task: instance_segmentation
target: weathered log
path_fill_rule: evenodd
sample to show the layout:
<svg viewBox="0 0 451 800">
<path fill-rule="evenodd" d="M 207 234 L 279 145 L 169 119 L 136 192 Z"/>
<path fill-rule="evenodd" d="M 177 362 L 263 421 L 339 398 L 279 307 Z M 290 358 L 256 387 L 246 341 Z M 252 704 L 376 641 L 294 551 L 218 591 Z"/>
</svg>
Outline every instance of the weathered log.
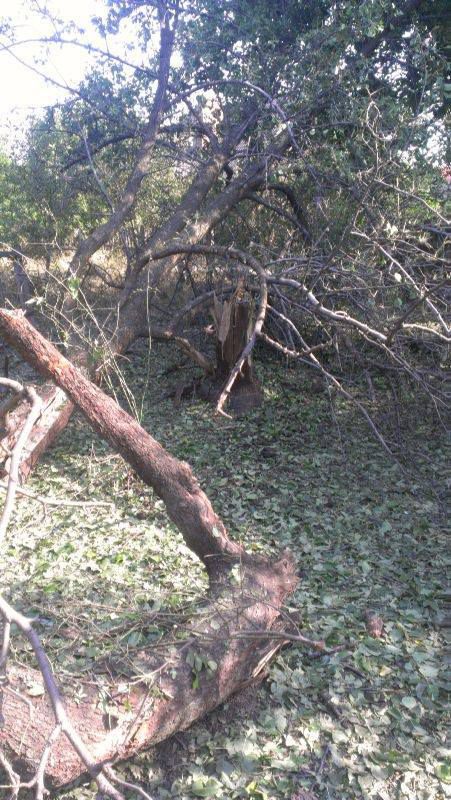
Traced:
<svg viewBox="0 0 451 800">
<path fill-rule="evenodd" d="M 239 587 L 225 587 L 216 600 L 205 607 L 201 620 L 187 628 L 185 640 L 176 648 L 172 647 L 167 654 L 168 665 L 145 652 L 138 653 L 139 669 L 137 676 L 118 674 L 112 679 L 110 668 L 108 691 L 114 711 L 109 719 L 104 715 L 98 691 L 89 688 L 82 701 L 76 703 L 71 697 L 76 678 L 66 686 L 66 709 L 71 720 L 100 764 L 126 759 L 187 727 L 258 677 L 267 662 L 282 644 L 279 639 L 271 640 L 270 631 L 280 619 L 280 608 L 286 595 L 295 588 L 294 566 L 288 557 L 272 565 L 256 557 L 254 564 L 242 568 Z M 13 692 L 6 692 L 3 704 L 4 725 L 0 733 L 0 744 L 15 767 L 24 777 L 34 773 L 44 745 L 54 726 L 51 708 L 47 697 L 28 697 L 28 687 L 42 683 L 36 670 L 15 666 L 7 672 Z M 66 785 L 85 775 L 86 768 L 63 737 L 55 744 L 47 769 L 48 784 L 56 788 Z M 209 661 L 213 669 L 204 668 L 197 674 L 187 662 L 189 650 L 195 650 L 206 666 Z M 237 633 L 250 630 L 269 631 L 268 639 L 238 638 Z M 141 681 L 131 686 L 143 674 Z M 22 692 L 22 698 L 15 692 Z"/>
<path fill-rule="evenodd" d="M 97 691 L 92 687 L 80 703 L 67 698 L 67 710 L 100 764 L 126 758 L 184 728 L 254 679 L 264 663 L 281 645 L 280 639 L 272 643 L 270 631 L 280 620 L 281 604 L 297 583 L 293 561 L 287 555 L 275 564 L 264 558 L 246 553 L 242 547 L 229 538 L 225 527 L 197 482 L 189 466 L 172 457 L 124 411 L 67 360 L 18 313 L 0 309 L 0 333 L 31 364 L 47 378 L 52 378 L 83 413 L 94 429 L 116 449 L 165 502 L 169 515 L 179 528 L 188 546 L 204 563 L 210 578 L 210 595 L 198 618 L 187 627 L 186 639 L 164 659 L 158 660 L 145 652 L 139 654 L 139 673 L 131 689 L 129 676 L 110 677 L 109 692 L 117 709 L 112 730 L 105 718 Z M 50 704 L 46 697 L 27 697 L 27 687 L 39 681 L 39 672 L 30 668 L 13 666 L 8 675 L 13 692 L 5 690 L 2 709 L 4 724 L 0 731 L 0 742 L 12 764 L 25 776 L 35 770 L 44 746 L 54 726 Z M 47 771 L 50 784 L 58 788 L 79 779 L 86 769 L 65 738 L 60 738 L 53 748 Z M 206 667 L 195 674 L 187 659 L 189 650 L 197 651 Z M 242 638 L 238 635 L 248 630 L 269 632 L 259 640 Z M 163 668 L 169 660 L 171 669 L 168 675 Z M 229 580 L 232 565 L 235 579 Z"/>
</svg>

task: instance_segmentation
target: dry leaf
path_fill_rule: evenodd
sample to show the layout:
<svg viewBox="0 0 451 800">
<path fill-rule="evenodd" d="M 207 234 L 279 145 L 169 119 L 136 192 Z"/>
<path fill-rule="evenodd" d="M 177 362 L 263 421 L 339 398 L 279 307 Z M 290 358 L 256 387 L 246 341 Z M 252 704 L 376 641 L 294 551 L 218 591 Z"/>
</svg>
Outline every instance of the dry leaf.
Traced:
<svg viewBox="0 0 451 800">
<path fill-rule="evenodd" d="M 373 612 L 368 611 L 365 613 L 366 621 L 366 627 L 368 634 L 374 638 L 379 638 L 383 635 L 384 629 L 384 624 L 382 618 Z"/>
</svg>

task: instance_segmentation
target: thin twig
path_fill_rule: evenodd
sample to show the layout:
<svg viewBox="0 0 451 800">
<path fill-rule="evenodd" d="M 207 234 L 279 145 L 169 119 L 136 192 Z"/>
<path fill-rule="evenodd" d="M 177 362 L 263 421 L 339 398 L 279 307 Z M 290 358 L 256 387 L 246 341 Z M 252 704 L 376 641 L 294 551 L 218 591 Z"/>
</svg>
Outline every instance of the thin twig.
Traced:
<svg viewBox="0 0 451 800">
<path fill-rule="evenodd" d="M 85 508 L 94 507 L 106 507 L 110 508 L 114 507 L 114 503 L 101 501 L 80 501 L 68 500 L 38 495 L 19 485 L 15 488 L 17 494 L 31 499 L 45 506 Z M 7 482 L 0 481 L 0 489 L 6 490 L 9 487 Z"/>
</svg>

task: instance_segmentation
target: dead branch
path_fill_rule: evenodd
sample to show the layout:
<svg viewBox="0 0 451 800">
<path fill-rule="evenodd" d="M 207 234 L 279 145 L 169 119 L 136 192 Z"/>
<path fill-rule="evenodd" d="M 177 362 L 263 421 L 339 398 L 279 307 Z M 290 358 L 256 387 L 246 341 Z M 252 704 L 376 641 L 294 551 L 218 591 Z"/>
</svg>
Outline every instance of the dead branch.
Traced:
<svg viewBox="0 0 451 800">
<path fill-rule="evenodd" d="M 410 273 L 388 249 L 378 242 L 372 242 L 383 254 L 390 262 L 394 264 L 399 271 L 415 290 L 419 297 L 424 300 L 427 305 L 445 332 L 446 336 L 450 336 L 451 330 L 440 312 L 431 300 L 427 292 L 419 286 Z M 355 234 L 364 238 L 371 241 L 367 235 L 356 231 Z"/>
<path fill-rule="evenodd" d="M 9 474 L 5 501 L 3 511 L 0 520 L 0 546 L 3 539 L 10 520 L 14 505 L 15 498 L 19 481 L 19 471 L 22 452 L 27 442 L 32 429 L 40 415 L 42 407 L 42 403 L 41 399 L 35 390 L 30 387 L 25 387 L 16 381 L 5 378 L 0 378 L 0 385 L 7 387 L 19 395 L 27 399 L 31 406 L 29 413 L 15 445 L 12 451 L 9 463 Z"/>
<path fill-rule="evenodd" d="M 22 496 L 29 498 L 39 503 L 45 508 L 49 506 L 54 507 L 90 508 L 108 507 L 111 508 L 114 504 L 110 502 L 96 501 L 83 501 L 69 500 L 52 497 L 47 497 L 42 495 L 38 495 L 25 488 L 20 486 L 16 486 L 16 494 Z M 4 490 L 8 490 L 8 483 L 6 482 L 0 481 L 0 488 Z"/>
<path fill-rule="evenodd" d="M 39 637 L 33 629 L 31 621 L 13 608 L 4 598 L 0 596 L 0 614 L 9 625 L 15 624 L 26 637 L 32 646 L 51 704 L 55 721 L 55 725 L 46 743 L 36 775 L 36 785 L 42 796 L 43 774 L 52 745 L 56 742 L 60 732 L 64 733 L 102 792 L 113 800 L 124 800 L 123 795 L 115 788 L 94 759 L 68 717 L 62 696 L 54 678 L 52 668 Z"/>
</svg>

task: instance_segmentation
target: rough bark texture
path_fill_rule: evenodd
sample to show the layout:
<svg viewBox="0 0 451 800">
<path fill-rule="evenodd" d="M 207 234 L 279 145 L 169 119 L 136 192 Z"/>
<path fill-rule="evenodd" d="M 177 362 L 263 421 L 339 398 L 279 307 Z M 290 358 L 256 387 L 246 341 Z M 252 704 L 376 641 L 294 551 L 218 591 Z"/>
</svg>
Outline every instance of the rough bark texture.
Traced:
<svg viewBox="0 0 451 800">
<path fill-rule="evenodd" d="M 211 603 L 204 608 L 201 619 L 187 630 L 187 640 L 168 653 L 171 675 L 162 670 L 155 679 L 144 679 L 129 690 L 126 682 L 135 676 L 110 673 L 108 691 L 116 710 L 112 727 L 102 710 L 99 694 L 91 688 L 80 704 L 70 698 L 73 680 L 66 683 L 67 694 L 66 707 L 71 719 L 99 762 L 124 760 L 187 727 L 258 677 L 268 661 L 281 645 L 280 640 L 237 638 L 240 631 L 269 631 L 280 622 L 280 608 L 284 599 L 295 587 L 294 566 L 288 557 L 272 565 L 257 558 L 242 569 L 240 585 L 234 589 L 228 587 Z M 47 697 L 28 698 L 27 687 L 40 682 L 38 671 L 14 666 L 9 672 L 10 687 L 27 697 L 27 703 L 15 693 L 6 692 L 3 705 L 4 726 L 0 731 L 0 744 L 21 775 L 25 777 L 34 771 L 45 743 L 54 726 L 52 713 Z M 73 782 L 85 775 L 85 768 L 64 738 L 60 738 L 54 748 L 47 769 L 47 784 L 56 788 Z M 217 669 L 210 675 L 203 669 L 199 675 L 199 688 L 193 688 L 194 675 L 186 660 L 190 647 L 206 659 L 216 661 Z M 141 673 L 150 674 L 164 665 L 145 651 L 137 654 Z"/>
<path fill-rule="evenodd" d="M 184 728 L 256 678 L 269 657 L 280 647 L 280 639 L 273 643 L 270 636 L 254 639 L 240 636 L 240 632 L 269 631 L 280 623 L 280 610 L 286 596 L 295 588 L 297 581 L 293 562 L 287 554 L 277 563 L 247 553 L 231 539 L 193 475 L 189 466 L 171 456 L 122 409 L 84 376 L 48 342 L 19 313 L 0 309 L 0 334 L 47 378 L 52 378 L 79 407 L 95 430 L 112 444 L 134 468 L 137 474 L 163 498 L 170 516 L 179 528 L 189 547 L 204 562 L 210 578 L 210 595 L 207 603 L 187 630 L 187 639 L 172 649 L 164 661 L 159 661 L 144 651 L 137 656 L 141 681 L 130 688 L 119 669 L 116 676 L 111 670 L 109 692 L 117 708 L 112 729 L 105 717 L 97 690 L 93 686 L 80 703 L 71 700 L 69 684 L 67 711 L 100 764 L 126 758 Z M 33 773 L 54 723 L 47 697 L 27 698 L 27 687 L 39 681 L 39 673 L 29 668 L 13 666 L 8 674 L 12 692 L 6 689 L 3 694 L 2 712 L 4 723 L 0 731 L 0 742 L 8 758 L 24 777 Z M 53 748 L 47 771 L 49 785 L 60 787 L 79 779 L 86 770 L 65 738 L 61 737 Z M 204 659 L 216 662 L 218 668 L 209 674 L 204 670 L 200 673 L 198 689 L 193 682 L 193 672 L 186 660 L 188 649 L 195 649 Z M 230 568 L 234 563 L 238 570 L 238 582 L 230 582 Z M 170 676 L 162 669 L 169 660 L 171 669 Z M 150 672 L 157 678 L 145 678 Z"/>
<path fill-rule="evenodd" d="M 188 545 L 205 564 L 209 572 L 215 569 L 216 559 L 223 554 L 238 555 L 242 549 L 228 538 L 223 524 L 214 511 L 208 499 L 199 486 L 188 464 L 175 459 L 111 398 L 106 395 L 64 357 L 19 314 L 2 309 L 0 313 L 0 331 L 6 341 L 18 350 L 33 367 L 47 378 L 51 378 L 81 410 L 95 430 L 119 452 L 144 482 L 151 486 L 165 503 L 169 516 L 181 531 Z"/>
<path fill-rule="evenodd" d="M 240 286 L 230 300 L 226 300 L 222 304 L 216 301 L 214 310 L 217 337 L 216 352 L 216 367 L 215 372 L 211 379 L 204 381 L 201 387 L 201 396 L 213 402 L 217 401 L 225 384 L 248 342 L 252 325 L 252 304 L 250 296 Z M 229 409 L 238 414 L 244 413 L 260 405 L 262 401 L 262 392 L 254 368 L 251 354 L 245 361 L 238 377 L 234 383 L 229 397 L 228 404 Z"/>
<path fill-rule="evenodd" d="M 168 19 L 165 24 L 161 26 L 160 35 L 160 54 L 159 59 L 158 82 L 152 109 L 148 123 L 143 133 L 142 142 L 137 154 L 135 163 L 119 202 L 106 222 L 102 224 L 80 243 L 71 262 L 70 269 L 72 275 L 79 275 L 88 262 L 91 256 L 99 250 L 102 245 L 109 241 L 115 232 L 119 229 L 130 213 L 133 207 L 142 182 L 149 171 L 165 98 L 169 75 L 170 63 L 174 38 L 174 31 L 170 29 Z"/>
</svg>

